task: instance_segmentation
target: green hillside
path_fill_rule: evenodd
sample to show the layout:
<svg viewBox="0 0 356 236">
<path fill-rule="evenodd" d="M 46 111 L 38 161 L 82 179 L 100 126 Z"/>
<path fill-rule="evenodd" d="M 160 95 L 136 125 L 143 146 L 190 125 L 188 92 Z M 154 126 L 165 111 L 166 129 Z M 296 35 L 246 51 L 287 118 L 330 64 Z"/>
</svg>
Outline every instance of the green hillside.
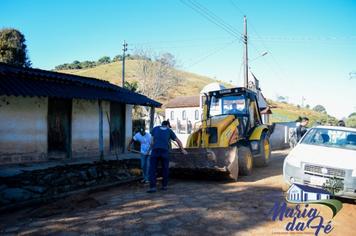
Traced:
<svg viewBox="0 0 356 236">
<path fill-rule="evenodd" d="M 197 95 L 201 90 L 206 85 L 217 81 L 211 78 L 180 70 L 174 70 L 175 76 L 180 79 L 177 86 L 173 87 L 168 91 L 167 96 L 161 99 L 160 102 L 164 103 L 168 100 L 178 96 L 182 96 Z M 61 70 L 60 72 L 79 75 L 92 77 L 101 79 L 106 80 L 114 84 L 121 85 L 122 71 L 122 67 L 121 62 L 115 62 L 107 64 L 101 65 L 91 68 L 80 69 L 66 70 Z M 138 80 L 137 75 L 138 64 L 137 60 L 127 60 L 126 63 L 125 72 L 126 80 L 130 82 L 136 81 Z M 230 85 L 222 82 L 225 86 L 229 87 Z"/>
<path fill-rule="evenodd" d="M 271 121 L 274 122 L 295 121 L 299 116 L 306 116 L 310 118 L 311 124 L 315 123 L 317 121 L 325 123 L 328 122 L 334 122 L 335 118 L 330 117 L 323 113 L 316 112 L 310 109 L 303 108 L 299 108 L 295 105 L 277 102 L 269 100 L 269 104 L 273 106 L 272 111 Z M 179 96 L 197 95 L 205 85 L 217 81 L 211 78 L 176 69 L 174 72 L 176 77 L 180 78 L 178 85 L 170 89 L 166 94 L 168 95 L 161 99 L 160 102 L 164 103 L 173 98 Z M 60 72 L 92 77 L 106 80 L 114 84 L 121 85 L 121 79 L 122 67 L 121 62 L 112 62 L 114 63 L 105 64 L 90 68 L 66 70 L 61 70 Z M 138 60 L 126 60 L 126 80 L 130 82 L 137 81 Z M 223 83 L 226 87 L 230 87 L 231 85 Z"/>
<path fill-rule="evenodd" d="M 308 117 L 310 121 L 310 125 L 312 125 L 316 123 L 316 122 L 320 122 L 324 124 L 330 123 L 333 124 L 337 122 L 336 118 L 332 117 L 327 114 L 314 111 L 312 109 L 302 108 L 291 104 L 269 100 L 268 99 L 269 104 L 273 107 L 272 110 L 273 114 L 271 116 L 271 122 L 279 122 L 294 121 L 298 119 L 298 117 Z"/>
</svg>

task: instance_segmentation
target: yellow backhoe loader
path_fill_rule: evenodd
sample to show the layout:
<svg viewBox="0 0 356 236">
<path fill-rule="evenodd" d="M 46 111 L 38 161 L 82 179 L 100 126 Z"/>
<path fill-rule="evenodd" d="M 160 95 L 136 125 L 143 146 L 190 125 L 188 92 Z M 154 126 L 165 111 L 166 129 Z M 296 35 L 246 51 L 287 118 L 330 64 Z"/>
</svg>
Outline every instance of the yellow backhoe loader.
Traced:
<svg viewBox="0 0 356 236">
<path fill-rule="evenodd" d="M 257 101 L 256 93 L 248 89 L 242 87 L 234 88 L 210 92 L 205 94 L 202 119 L 202 124 L 199 129 L 193 132 L 189 137 L 186 145 L 187 155 L 184 155 L 178 150 L 174 148 L 170 154 L 170 171 L 173 173 L 179 173 L 194 174 L 200 172 L 208 174 L 218 174 L 233 180 L 237 180 L 239 175 L 250 175 L 254 166 L 267 166 L 270 159 L 271 151 L 269 139 L 269 130 L 268 126 L 262 123 L 259 107 Z"/>
</svg>

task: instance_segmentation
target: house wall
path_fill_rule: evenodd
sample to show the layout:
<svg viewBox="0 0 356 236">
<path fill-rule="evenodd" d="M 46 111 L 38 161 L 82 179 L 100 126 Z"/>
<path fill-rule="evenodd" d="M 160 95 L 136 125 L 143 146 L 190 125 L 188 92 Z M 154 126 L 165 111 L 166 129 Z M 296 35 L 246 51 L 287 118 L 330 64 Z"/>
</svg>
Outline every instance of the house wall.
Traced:
<svg viewBox="0 0 356 236">
<path fill-rule="evenodd" d="M 274 124 L 274 130 L 270 137 L 270 141 L 272 150 L 276 150 L 288 148 L 290 147 L 289 142 L 289 133 L 291 128 L 296 127 L 296 123 L 294 122 L 278 122 Z"/>
<path fill-rule="evenodd" d="M 125 111 L 125 149 L 124 149 L 126 152 L 126 147 L 127 147 L 132 137 L 132 110 L 133 106 L 128 104 L 126 104 Z"/>
<path fill-rule="evenodd" d="M 94 100 L 73 99 L 72 106 L 72 157 L 75 158 L 80 157 L 99 156 L 99 110 L 98 101 Z"/>
<path fill-rule="evenodd" d="M 261 114 L 261 116 L 263 124 L 270 124 L 270 114 Z"/>
<path fill-rule="evenodd" d="M 99 143 L 100 129 L 100 121 L 99 123 L 100 114 L 99 105 L 97 100 L 93 101 L 86 100 L 80 99 L 73 99 L 72 130 L 72 158 L 81 157 L 95 157 L 100 155 Z M 103 146 L 104 156 L 110 155 L 110 128 L 108 116 L 110 116 L 110 102 L 106 101 L 101 101 L 102 111 L 102 118 Z M 125 120 L 126 118 L 126 131 L 132 129 L 132 119 L 130 115 L 126 115 Z M 131 105 L 126 105 L 128 108 L 125 109 L 131 109 Z M 129 132 L 127 136 L 130 134 Z"/>
<path fill-rule="evenodd" d="M 14 162 L 22 162 L 46 160 L 47 156 L 47 114 L 48 98 L 28 97 L 0 96 L 0 164 L 4 164 Z"/>
<path fill-rule="evenodd" d="M 202 113 L 201 109 L 198 107 L 184 107 L 182 108 L 167 108 L 165 111 L 165 119 L 169 119 L 172 127 L 175 131 L 179 133 L 180 132 L 184 132 L 187 121 L 190 120 L 192 124 L 193 129 L 195 124 L 196 123 L 200 122 Z M 180 124 L 184 126 L 183 129 L 181 129 L 178 131 L 177 127 L 177 123 L 179 120 Z M 185 120 L 184 121 L 182 117 L 183 111 L 187 111 L 186 112 L 187 119 Z M 197 121 L 195 118 L 195 111 L 198 110 L 199 114 L 199 118 Z M 171 119 L 171 111 L 175 112 L 174 113 L 174 119 Z"/>
<path fill-rule="evenodd" d="M 48 119 L 48 98 L 30 97 L 0 96 L 0 164 L 19 163 L 23 162 L 44 161 L 48 160 Z M 98 100 L 93 100 L 73 99 L 72 106 L 71 131 L 71 144 L 72 158 L 91 157 L 98 157 L 100 154 L 99 143 L 100 131 L 100 112 Z M 110 102 L 106 101 L 102 101 L 102 141 L 104 156 L 111 155 L 110 150 L 110 128 L 107 115 L 110 115 Z M 132 105 L 126 105 L 125 126 L 125 148 L 132 137 Z"/>
</svg>

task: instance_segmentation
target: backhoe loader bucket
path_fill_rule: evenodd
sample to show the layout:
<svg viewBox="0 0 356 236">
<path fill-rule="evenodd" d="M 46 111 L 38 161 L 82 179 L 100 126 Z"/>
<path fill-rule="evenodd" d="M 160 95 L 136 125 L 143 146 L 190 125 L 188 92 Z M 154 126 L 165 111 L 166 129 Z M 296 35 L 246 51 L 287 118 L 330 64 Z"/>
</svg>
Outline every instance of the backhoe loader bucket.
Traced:
<svg viewBox="0 0 356 236">
<path fill-rule="evenodd" d="M 217 177 L 227 179 L 237 180 L 238 174 L 238 166 L 237 147 L 226 147 L 222 148 L 218 148 L 188 148 L 184 149 L 189 153 L 186 155 L 182 154 L 179 149 L 175 149 L 171 150 L 170 154 L 170 172 L 173 176 L 186 177 L 198 177 L 203 174 L 204 178 L 210 177 L 215 178 Z"/>
</svg>

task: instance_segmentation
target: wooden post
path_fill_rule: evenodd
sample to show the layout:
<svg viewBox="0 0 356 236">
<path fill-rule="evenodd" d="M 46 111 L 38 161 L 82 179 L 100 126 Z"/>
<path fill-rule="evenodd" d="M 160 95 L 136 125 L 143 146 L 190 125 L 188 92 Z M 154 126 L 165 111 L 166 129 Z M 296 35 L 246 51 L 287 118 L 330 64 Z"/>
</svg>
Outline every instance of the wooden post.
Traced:
<svg viewBox="0 0 356 236">
<path fill-rule="evenodd" d="M 150 123 L 149 127 L 150 131 L 153 129 L 154 125 L 154 120 L 155 108 L 154 107 L 150 107 Z"/>
<path fill-rule="evenodd" d="M 99 116 L 99 146 L 100 160 L 103 160 L 104 158 L 104 150 L 103 133 L 103 116 L 102 101 L 100 100 L 98 100 Z"/>
</svg>

